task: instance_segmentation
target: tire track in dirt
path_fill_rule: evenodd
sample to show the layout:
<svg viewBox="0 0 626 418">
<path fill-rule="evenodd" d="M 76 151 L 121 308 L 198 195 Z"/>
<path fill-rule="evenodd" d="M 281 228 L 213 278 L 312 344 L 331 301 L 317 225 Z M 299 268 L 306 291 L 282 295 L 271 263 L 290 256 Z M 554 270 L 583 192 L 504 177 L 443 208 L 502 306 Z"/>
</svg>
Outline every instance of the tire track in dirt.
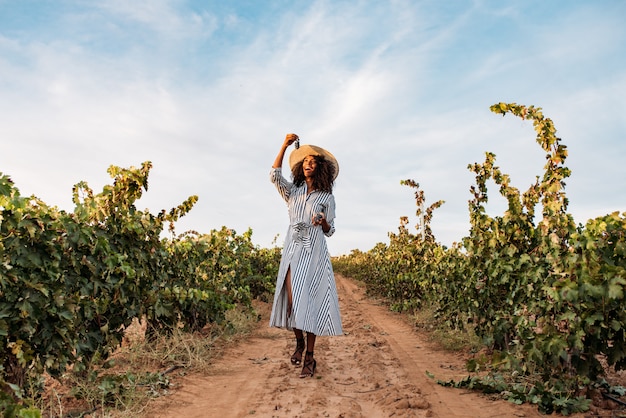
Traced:
<svg viewBox="0 0 626 418">
<path fill-rule="evenodd" d="M 466 376 L 463 367 L 464 361 L 458 356 L 432 346 L 417 333 L 401 317 L 364 296 L 364 290 L 353 281 L 336 275 L 345 335 L 340 337 L 319 337 L 316 346 L 317 371 L 314 378 L 299 379 L 300 367 L 291 366 L 288 360 L 296 344 L 291 332 L 267 327 L 267 311 L 263 316 L 259 326 L 247 340 L 231 348 L 217 360 L 209 376 L 189 375 L 176 380 L 180 387 L 172 395 L 158 400 L 150 407 L 147 416 L 164 418 L 181 417 L 273 417 L 282 418 L 335 417 L 339 418 L 414 417 L 475 417 L 542 417 L 531 405 L 517 406 L 504 401 L 495 401 L 477 393 L 444 387 L 427 377 L 426 371 L 433 373 L 438 380 L 459 379 Z"/>
</svg>

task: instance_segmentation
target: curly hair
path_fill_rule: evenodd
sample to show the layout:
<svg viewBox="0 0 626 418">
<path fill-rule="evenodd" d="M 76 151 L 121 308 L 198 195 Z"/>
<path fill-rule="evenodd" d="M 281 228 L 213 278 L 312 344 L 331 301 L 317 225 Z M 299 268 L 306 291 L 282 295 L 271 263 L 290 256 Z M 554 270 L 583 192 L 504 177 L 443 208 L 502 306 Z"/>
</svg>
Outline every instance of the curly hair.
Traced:
<svg viewBox="0 0 626 418">
<path fill-rule="evenodd" d="M 322 156 L 314 155 L 313 156 L 316 162 L 316 168 L 313 175 L 313 188 L 316 190 L 332 193 L 334 174 L 335 176 L 335 167 Z M 294 184 L 299 187 L 305 182 L 305 177 L 303 169 L 303 160 L 293 165 L 292 176 Z"/>
</svg>

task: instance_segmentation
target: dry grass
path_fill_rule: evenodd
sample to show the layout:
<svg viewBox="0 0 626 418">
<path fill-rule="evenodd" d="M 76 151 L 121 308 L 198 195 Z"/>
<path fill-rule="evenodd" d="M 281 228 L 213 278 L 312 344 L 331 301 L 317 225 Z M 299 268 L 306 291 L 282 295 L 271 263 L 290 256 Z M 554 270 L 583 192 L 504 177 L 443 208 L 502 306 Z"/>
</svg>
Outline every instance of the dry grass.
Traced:
<svg viewBox="0 0 626 418">
<path fill-rule="evenodd" d="M 428 335 L 430 341 L 434 342 L 444 349 L 450 351 L 461 351 L 476 352 L 484 348 L 479 338 L 473 333 L 471 329 L 461 330 L 453 330 L 435 316 L 435 309 L 428 307 L 424 307 L 409 315 L 409 319 L 414 326 Z"/>
<path fill-rule="evenodd" d="M 187 333 L 177 329 L 170 336 L 159 336 L 150 342 L 145 339 L 145 325 L 136 321 L 127 331 L 123 344 L 111 357 L 108 361 L 87 374 L 77 374 L 69 371 L 61 378 L 57 380 L 46 377 L 45 382 L 45 395 L 32 402 L 42 411 L 43 417 L 51 418 L 87 416 L 91 418 L 125 418 L 141 416 L 151 399 L 167 394 L 170 386 L 170 379 L 192 371 L 202 373 L 208 371 L 215 358 L 221 355 L 226 348 L 248 335 L 258 322 L 259 314 L 243 309 L 237 309 L 227 312 L 226 324 L 209 326 L 199 333 Z M 266 307 L 259 305 L 260 310 Z"/>
</svg>

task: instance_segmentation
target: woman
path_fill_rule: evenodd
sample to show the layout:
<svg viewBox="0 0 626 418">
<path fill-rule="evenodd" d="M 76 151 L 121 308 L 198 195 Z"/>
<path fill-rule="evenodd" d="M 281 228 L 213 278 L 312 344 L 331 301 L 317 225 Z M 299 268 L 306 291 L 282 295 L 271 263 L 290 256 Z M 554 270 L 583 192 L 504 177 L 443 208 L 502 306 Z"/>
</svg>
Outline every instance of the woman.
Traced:
<svg viewBox="0 0 626 418">
<path fill-rule="evenodd" d="M 292 365 L 303 365 L 300 377 L 313 377 L 317 365 L 314 355 L 316 335 L 343 335 L 336 286 L 332 267 L 325 237 L 330 237 L 334 232 L 335 203 L 332 188 L 339 171 L 338 163 L 331 153 L 319 147 L 308 145 L 298 146 L 299 137 L 295 134 L 287 134 L 272 167 L 270 178 L 282 197 L 287 203 L 290 223 L 287 232 L 277 279 L 270 325 L 293 330 L 296 338 L 296 348 L 291 358 Z M 293 183 L 288 182 L 282 175 L 282 163 L 287 148 L 295 142 L 296 148 L 289 157 Z M 304 331 L 307 335 L 305 348 Z"/>
</svg>

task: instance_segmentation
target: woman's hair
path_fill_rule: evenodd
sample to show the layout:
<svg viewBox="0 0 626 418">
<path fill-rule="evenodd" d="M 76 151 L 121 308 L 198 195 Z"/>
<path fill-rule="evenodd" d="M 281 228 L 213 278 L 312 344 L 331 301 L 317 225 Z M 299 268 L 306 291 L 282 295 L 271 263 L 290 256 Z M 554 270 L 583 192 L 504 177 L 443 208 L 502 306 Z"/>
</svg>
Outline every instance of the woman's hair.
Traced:
<svg viewBox="0 0 626 418">
<path fill-rule="evenodd" d="M 332 193 L 334 174 L 335 176 L 335 167 L 322 156 L 313 155 L 316 162 L 316 168 L 313 175 L 313 188 L 316 190 Z M 305 177 L 303 169 L 303 160 L 293 165 L 292 174 L 294 184 L 299 187 L 305 182 Z"/>
</svg>

